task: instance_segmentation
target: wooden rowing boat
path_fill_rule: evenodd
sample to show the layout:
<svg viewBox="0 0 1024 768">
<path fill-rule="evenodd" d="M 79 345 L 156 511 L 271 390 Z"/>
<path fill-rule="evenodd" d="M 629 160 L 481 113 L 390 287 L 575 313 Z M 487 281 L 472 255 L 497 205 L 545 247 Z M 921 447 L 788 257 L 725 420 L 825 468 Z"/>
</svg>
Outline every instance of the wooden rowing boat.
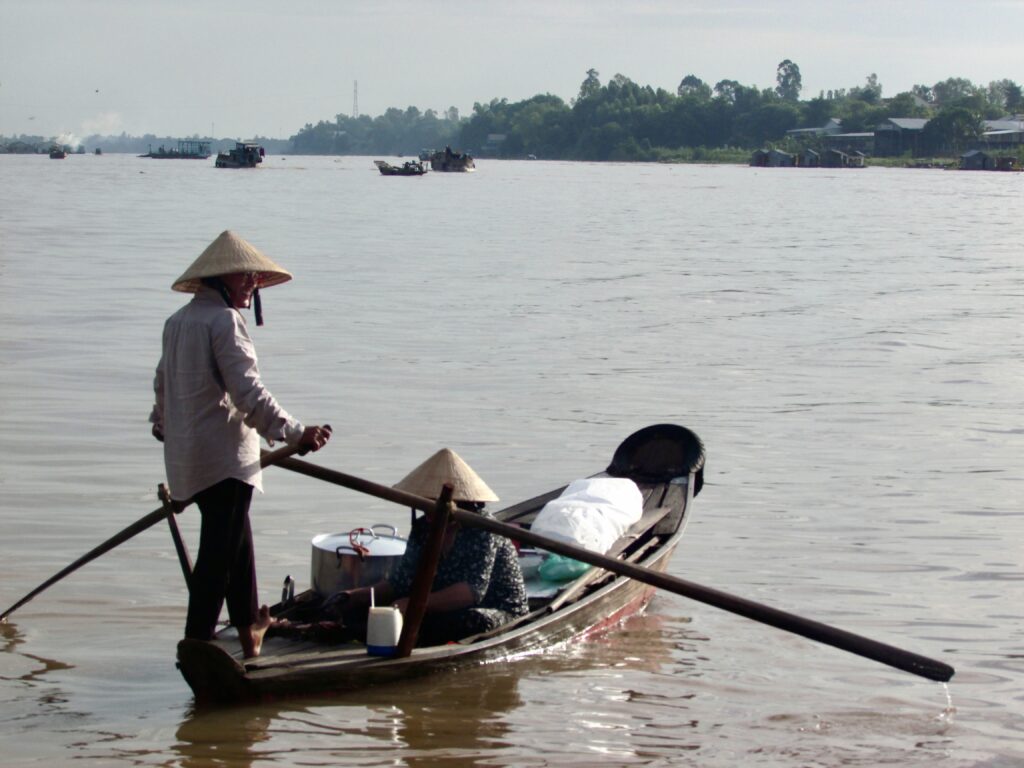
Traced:
<svg viewBox="0 0 1024 768">
<path fill-rule="evenodd" d="M 541 646 L 569 641 L 592 632 L 610 628 L 645 607 L 655 590 L 650 585 L 594 567 L 574 580 L 557 587 L 529 580 L 530 613 L 502 627 L 446 645 L 414 648 L 406 658 L 385 658 L 368 655 L 364 645 L 354 640 L 333 645 L 287 637 L 267 636 L 259 658 L 243 660 L 235 631 L 228 627 L 211 642 L 184 639 L 178 644 L 178 666 L 199 702 L 238 702 L 317 693 L 343 693 L 369 686 L 499 658 L 506 659 Z M 604 474 L 629 477 L 637 483 L 644 497 L 643 517 L 613 545 L 607 556 L 663 573 L 683 534 L 694 498 L 702 485 L 704 454 L 699 438 L 691 431 L 675 425 L 654 425 L 633 434 L 620 445 Z M 527 529 L 545 503 L 560 495 L 562 487 L 494 513 L 495 520 Z M 321 599 L 311 590 L 271 608 L 272 614 L 280 616 Z"/>
</svg>

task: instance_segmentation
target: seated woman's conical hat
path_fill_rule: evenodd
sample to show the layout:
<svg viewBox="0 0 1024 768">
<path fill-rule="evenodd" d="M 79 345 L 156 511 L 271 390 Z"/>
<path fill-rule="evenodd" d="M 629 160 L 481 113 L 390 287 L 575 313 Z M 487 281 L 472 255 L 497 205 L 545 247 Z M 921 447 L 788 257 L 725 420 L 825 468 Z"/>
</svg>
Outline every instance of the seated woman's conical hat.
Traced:
<svg viewBox="0 0 1024 768">
<path fill-rule="evenodd" d="M 444 447 L 416 468 L 393 487 L 399 490 L 436 500 L 440 495 L 444 484 L 449 483 L 453 486 L 453 501 L 484 502 L 499 501 L 498 497 L 461 457 L 450 449 Z"/>
<path fill-rule="evenodd" d="M 202 279 L 236 273 L 258 273 L 258 287 L 263 288 L 282 283 L 292 279 L 291 273 L 278 265 L 253 245 L 232 231 L 227 230 L 217 237 L 172 285 L 173 290 L 183 292 L 194 293 L 199 289 Z"/>
</svg>

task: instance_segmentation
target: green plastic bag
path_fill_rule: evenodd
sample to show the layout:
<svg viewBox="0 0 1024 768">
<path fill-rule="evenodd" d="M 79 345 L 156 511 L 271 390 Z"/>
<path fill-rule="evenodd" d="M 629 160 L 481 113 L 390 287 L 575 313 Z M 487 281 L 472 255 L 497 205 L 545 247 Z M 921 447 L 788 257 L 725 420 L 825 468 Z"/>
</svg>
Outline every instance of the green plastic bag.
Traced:
<svg viewBox="0 0 1024 768">
<path fill-rule="evenodd" d="M 592 567 L 585 563 L 560 555 L 548 554 L 539 567 L 538 572 L 543 580 L 551 582 L 560 582 L 572 580 L 587 572 Z"/>
</svg>

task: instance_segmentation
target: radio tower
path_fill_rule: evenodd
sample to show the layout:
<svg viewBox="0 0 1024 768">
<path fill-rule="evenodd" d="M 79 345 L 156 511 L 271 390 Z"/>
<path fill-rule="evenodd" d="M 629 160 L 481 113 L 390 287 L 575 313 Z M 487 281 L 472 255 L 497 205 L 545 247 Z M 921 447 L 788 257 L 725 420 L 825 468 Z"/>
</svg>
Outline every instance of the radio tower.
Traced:
<svg viewBox="0 0 1024 768">
<path fill-rule="evenodd" d="M 353 92 L 353 97 L 352 118 L 354 119 L 359 116 L 358 107 L 358 81 L 354 81 Z"/>
</svg>

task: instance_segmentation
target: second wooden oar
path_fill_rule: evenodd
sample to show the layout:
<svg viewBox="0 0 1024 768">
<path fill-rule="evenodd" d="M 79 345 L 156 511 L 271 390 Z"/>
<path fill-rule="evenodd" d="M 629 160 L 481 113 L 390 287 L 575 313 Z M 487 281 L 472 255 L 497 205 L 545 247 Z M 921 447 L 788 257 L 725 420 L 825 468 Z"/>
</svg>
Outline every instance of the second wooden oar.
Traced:
<svg viewBox="0 0 1024 768">
<path fill-rule="evenodd" d="M 834 627 L 692 582 L 536 534 L 453 506 L 450 513 L 452 518 L 465 526 L 479 528 L 584 562 L 611 572 L 745 617 L 932 680 L 944 682 L 950 680 L 955 671 L 950 665 Z M 435 507 L 436 501 L 292 458 L 279 462 L 279 466 L 303 474 L 423 511 L 432 511 Z"/>
<path fill-rule="evenodd" d="M 48 588 L 88 563 L 135 536 L 172 514 L 166 504 L 141 518 L 73 562 L 30 592 L 6 610 L 0 616 L 0 622 L 6 622 L 9 615 Z M 261 457 L 261 467 L 269 466 L 298 453 L 300 449 L 296 446 L 287 446 L 271 452 L 264 451 Z"/>
</svg>

